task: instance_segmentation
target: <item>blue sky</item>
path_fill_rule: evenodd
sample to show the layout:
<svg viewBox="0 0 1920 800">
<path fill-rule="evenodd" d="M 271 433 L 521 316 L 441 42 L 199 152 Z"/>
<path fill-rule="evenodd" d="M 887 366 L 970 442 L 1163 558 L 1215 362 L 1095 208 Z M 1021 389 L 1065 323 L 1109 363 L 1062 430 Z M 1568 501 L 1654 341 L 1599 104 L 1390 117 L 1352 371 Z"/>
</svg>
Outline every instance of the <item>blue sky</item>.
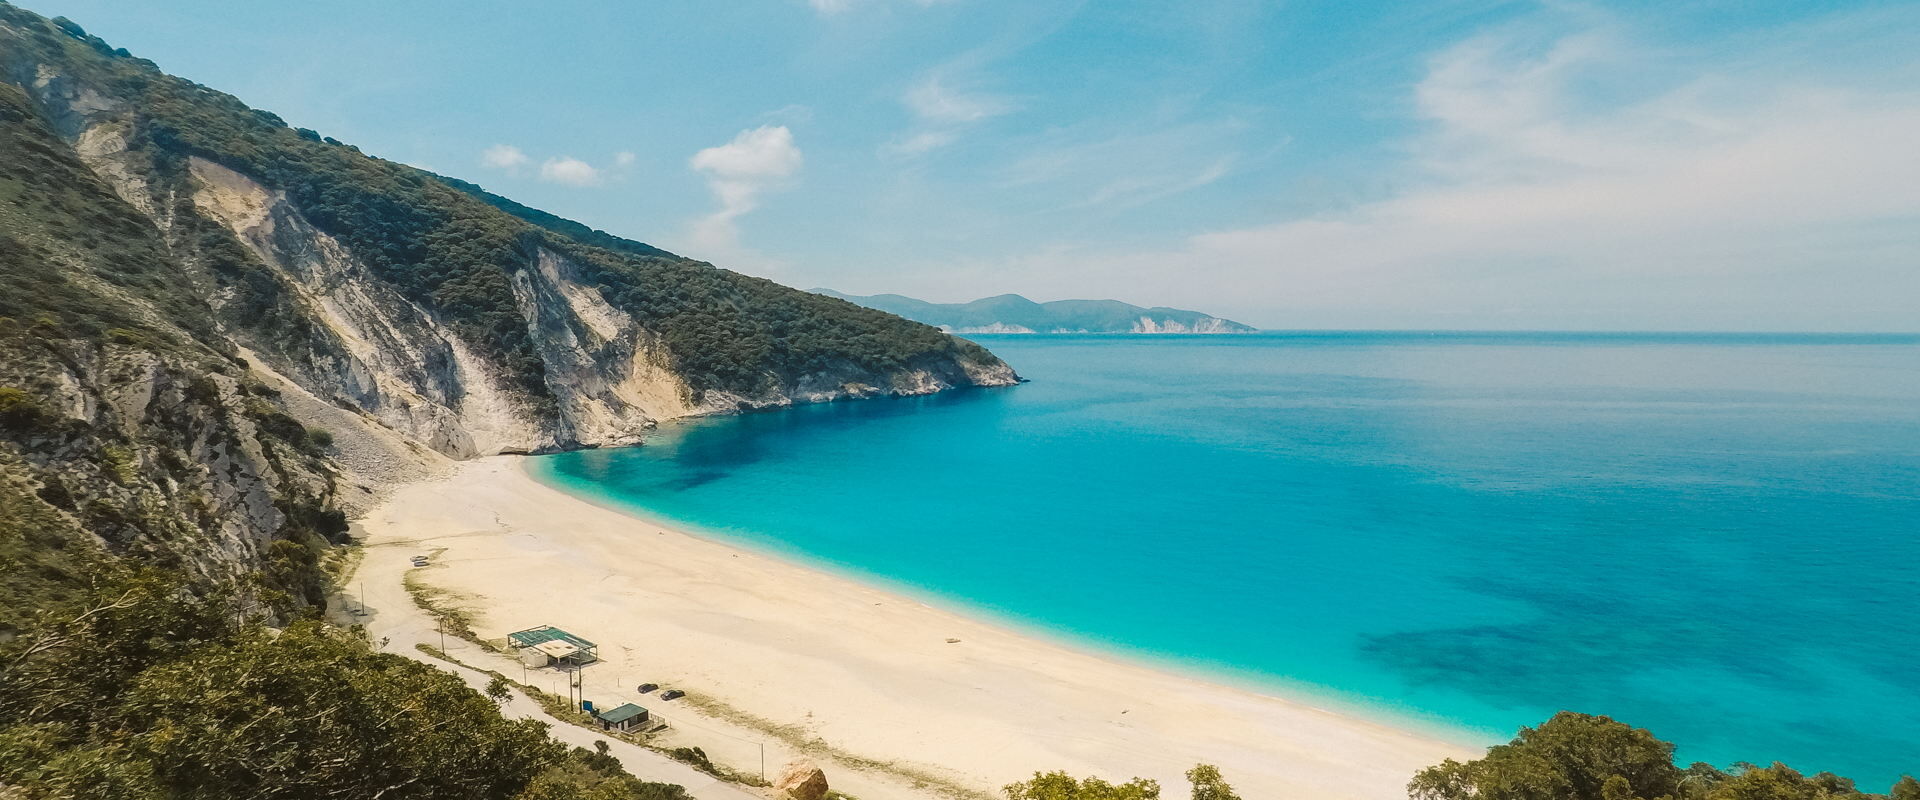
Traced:
<svg viewBox="0 0 1920 800">
<path fill-rule="evenodd" d="M 591 225 L 788 284 L 950 301 L 1015 291 L 1041 300 L 1096 296 L 1197 308 L 1267 327 L 1623 329 L 1920 330 L 1920 5 L 1859 3 L 1180 2 L 997 0 L 772 0 L 512 3 L 25 0 L 28 9 L 69 16 L 116 45 L 374 154 L 443 172 Z"/>
</svg>

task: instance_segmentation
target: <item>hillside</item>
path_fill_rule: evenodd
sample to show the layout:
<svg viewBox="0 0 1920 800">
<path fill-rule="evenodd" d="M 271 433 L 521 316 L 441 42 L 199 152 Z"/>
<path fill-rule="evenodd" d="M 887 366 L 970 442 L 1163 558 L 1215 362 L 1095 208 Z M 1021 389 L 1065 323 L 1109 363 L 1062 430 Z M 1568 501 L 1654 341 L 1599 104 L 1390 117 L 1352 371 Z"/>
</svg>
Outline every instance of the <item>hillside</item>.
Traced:
<svg viewBox="0 0 1920 800">
<path fill-rule="evenodd" d="M 852 296 L 825 289 L 813 289 L 814 293 L 844 300 L 921 322 L 955 334 L 994 333 L 1089 333 L 1188 334 L 1253 333 L 1257 328 L 1199 312 L 1163 307 L 1146 308 L 1112 300 L 1065 300 L 1040 303 L 1016 294 L 1001 295 L 958 304 L 938 304 L 894 294 Z"/>
<path fill-rule="evenodd" d="M 352 631 L 321 625 L 349 515 L 390 485 L 439 472 L 450 459 L 636 442 L 656 421 L 687 415 L 1018 382 L 1013 370 L 982 348 L 922 324 L 718 268 L 518 204 L 472 185 L 380 159 L 161 70 L 64 19 L 48 20 L 0 1 L 0 356 L 0 797 L 559 797 L 597 786 L 595 798 L 683 797 L 677 788 L 636 782 L 609 763 L 556 746 L 537 724 L 502 720 L 487 699 L 448 675 L 396 656 L 376 654 Z M 218 693 L 200 682 L 221 674 Z"/>
</svg>

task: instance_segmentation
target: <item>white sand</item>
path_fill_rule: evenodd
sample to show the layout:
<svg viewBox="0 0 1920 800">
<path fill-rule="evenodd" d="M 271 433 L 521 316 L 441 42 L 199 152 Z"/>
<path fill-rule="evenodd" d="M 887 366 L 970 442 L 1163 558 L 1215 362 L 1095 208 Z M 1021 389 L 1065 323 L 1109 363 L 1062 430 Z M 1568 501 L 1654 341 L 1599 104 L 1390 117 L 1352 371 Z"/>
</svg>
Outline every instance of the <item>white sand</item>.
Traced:
<svg viewBox="0 0 1920 800">
<path fill-rule="evenodd" d="M 1213 763 L 1248 798 L 1402 798 L 1411 773 L 1449 757 L 1473 757 L 1478 749 L 1284 699 L 1240 690 L 1086 652 L 979 621 L 810 568 L 690 535 L 571 497 L 532 480 L 511 456 L 465 462 L 448 478 L 403 486 L 362 522 L 382 559 L 447 548 L 420 577 L 470 599 L 484 637 L 549 623 L 597 641 L 606 663 L 587 671 L 588 696 L 604 704 L 636 699 L 670 719 L 686 742 L 700 744 L 723 762 L 753 770 L 756 748 L 722 734 L 773 741 L 767 760 L 773 772 L 793 750 L 776 740 L 633 692 L 641 680 L 685 688 L 804 732 L 861 757 L 912 766 L 986 793 L 1040 770 L 1158 779 L 1169 797 L 1185 796 L 1183 771 L 1197 762 Z M 885 775 L 853 775 L 843 762 L 824 762 L 834 784 L 866 799 L 932 795 Z M 564 692 L 564 683 L 549 674 L 531 681 Z"/>
</svg>

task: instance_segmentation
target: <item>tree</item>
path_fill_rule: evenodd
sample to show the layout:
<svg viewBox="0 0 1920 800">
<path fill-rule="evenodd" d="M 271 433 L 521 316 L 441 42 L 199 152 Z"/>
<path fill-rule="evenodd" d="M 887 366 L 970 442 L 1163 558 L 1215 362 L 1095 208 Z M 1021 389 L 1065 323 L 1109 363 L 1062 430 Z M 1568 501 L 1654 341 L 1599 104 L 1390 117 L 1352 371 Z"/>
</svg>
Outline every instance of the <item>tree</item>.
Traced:
<svg viewBox="0 0 1920 800">
<path fill-rule="evenodd" d="M 1048 773 L 1036 773 L 1031 780 L 1008 785 L 1003 790 L 1009 800 L 1158 800 L 1161 786 L 1154 780 L 1136 778 L 1121 784 L 1115 784 L 1093 777 L 1077 780 L 1062 770 Z M 1238 796 L 1222 777 L 1218 769 L 1212 765 L 1200 764 L 1187 771 L 1186 776 L 1192 787 L 1192 800 L 1239 800 Z"/>
<path fill-rule="evenodd" d="M 1889 793 L 1890 800 L 1920 800 L 1920 781 L 1909 775 L 1904 775 L 1900 780 L 1896 782 Z"/>
<path fill-rule="evenodd" d="M 1036 774 L 1032 780 L 1008 785 L 1003 790 L 1009 800 L 1158 800 L 1160 789 L 1157 781 L 1136 778 L 1126 783 L 1115 785 L 1093 776 L 1079 781 L 1062 771 Z"/>
<path fill-rule="evenodd" d="M 153 764 L 163 784 L 184 795 L 268 798 L 344 797 L 424 798 L 429 797 L 509 798 L 564 752 L 539 722 L 504 720 L 490 701 L 452 675 L 401 657 L 370 652 L 363 643 L 317 622 L 301 622 L 276 636 L 264 631 L 252 632 L 233 647 L 210 647 L 142 674 L 128 690 L 111 722 L 134 733 L 133 748 Z"/>
<path fill-rule="evenodd" d="M 626 773 L 617 760 L 608 754 L 606 742 L 600 740 L 596 745 L 597 752 L 576 747 L 560 762 L 540 773 L 515 800 L 690 800 L 683 786 L 645 782 Z"/>
<path fill-rule="evenodd" d="M 1211 765 L 1201 764 L 1187 771 L 1186 776 L 1192 787 L 1192 800 L 1241 800 L 1238 796 L 1224 780 L 1217 768 Z"/>
<path fill-rule="evenodd" d="M 1407 789 L 1414 800 L 1627 800 L 1678 795 L 1681 773 L 1673 764 L 1673 746 L 1654 737 L 1650 732 L 1625 725 L 1607 717 L 1562 712 L 1537 728 L 1524 728 L 1509 744 L 1492 747 L 1484 758 L 1464 763 L 1451 759 L 1417 774 Z"/>
</svg>

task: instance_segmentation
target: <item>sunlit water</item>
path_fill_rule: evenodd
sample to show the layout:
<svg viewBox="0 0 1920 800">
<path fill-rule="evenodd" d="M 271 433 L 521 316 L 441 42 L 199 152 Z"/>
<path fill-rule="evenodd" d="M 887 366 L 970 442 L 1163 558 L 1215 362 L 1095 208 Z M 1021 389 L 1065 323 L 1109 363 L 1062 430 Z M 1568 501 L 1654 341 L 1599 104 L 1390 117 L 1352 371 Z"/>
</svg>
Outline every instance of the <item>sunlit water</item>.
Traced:
<svg viewBox="0 0 1920 800">
<path fill-rule="evenodd" d="M 1234 337 L 979 337 L 1033 383 L 909 400 L 844 403 L 670 425 L 646 447 L 569 453 L 536 459 L 535 474 L 574 492 L 1076 641 L 1245 684 L 1263 685 L 1490 744 L 1563 708 L 1614 715 L 1678 743 L 1682 760 L 1785 762 L 1807 771 L 1834 770 L 1882 790 L 1901 772 L 1920 771 L 1920 337 L 1301 334 Z"/>
</svg>

